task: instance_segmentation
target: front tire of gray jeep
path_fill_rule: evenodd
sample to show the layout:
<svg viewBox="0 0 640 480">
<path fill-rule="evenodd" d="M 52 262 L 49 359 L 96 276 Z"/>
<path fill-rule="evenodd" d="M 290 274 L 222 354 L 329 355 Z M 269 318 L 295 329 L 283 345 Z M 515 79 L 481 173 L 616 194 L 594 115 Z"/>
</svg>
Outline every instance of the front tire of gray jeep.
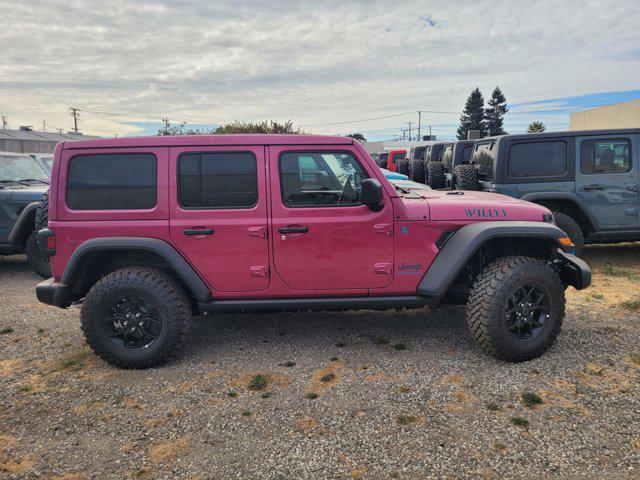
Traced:
<svg viewBox="0 0 640 480">
<path fill-rule="evenodd" d="M 25 253 L 27 258 L 27 262 L 30 268 L 37 274 L 46 279 L 52 277 L 49 258 L 40 254 L 38 245 L 37 232 L 33 231 L 28 238 L 25 247 Z"/>
<path fill-rule="evenodd" d="M 165 363 L 175 351 L 180 348 L 189 331 L 191 312 L 189 301 L 181 285 L 169 275 L 157 269 L 146 267 L 129 267 L 112 272 L 95 283 L 86 296 L 82 306 L 81 319 L 82 329 L 87 342 L 94 352 L 108 363 L 121 368 L 145 368 Z"/>
<path fill-rule="evenodd" d="M 427 163 L 427 170 L 428 186 L 433 189 L 439 189 L 444 188 L 445 184 L 445 180 L 444 167 L 443 163 L 438 161 L 432 161 Z"/>
<path fill-rule="evenodd" d="M 565 308 L 564 288 L 558 275 L 547 262 L 529 257 L 515 256 L 498 259 L 485 267 L 476 279 L 470 293 L 467 305 L 467 320 L 471 333 L 482 348 L 488 353 L 500 359 L 513 362 L 525 361 L 541 356 L 555 341 L 563 323 Z"/>
<path fill-rule="evenodd" d="M 557 226 L 567 234 L 576 248 L 574 252 L 576 256 L 581 256 L 584 248 L 584 235 L 578 223 L 571 217 L 560 212 L 552 211 Z"/>
</svg>

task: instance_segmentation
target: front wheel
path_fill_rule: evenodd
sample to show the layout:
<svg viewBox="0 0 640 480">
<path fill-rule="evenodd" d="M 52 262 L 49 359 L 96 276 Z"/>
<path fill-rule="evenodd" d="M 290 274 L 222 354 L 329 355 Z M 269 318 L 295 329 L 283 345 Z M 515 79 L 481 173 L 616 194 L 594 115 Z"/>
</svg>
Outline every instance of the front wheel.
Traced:
<svg viewBox="0 0 640 480">
<path fill-rule="evenodd" d="M 439 189 L 444 188 L 445 184 L 445 179 L 444 166 L 442 162 L 436 161 L 432 161 L 427 163 L 427 170 L 428 186 L 433 189 Z"/>
<path fill-rule="evenodd" d="M 88 344 L 96 354 L 109 363 L 122 368 L 144 368 L 163 363 L 180 347 L 188 332 L 191 315 L 189 301 L 182 287 L 169 275 L 159 270 L 146 267 L 130 267 L 115 271 L 102 278 L 90 289 L 83 303 L 81 314 L 82 329 Z"/>
<path fill-rule="evenodd" d="M 561 329 L 564 317 L 565 307 L 564 289 L 558 275 L 547 262 L 528 257 L 514 256 L 499 259 L 485 267 L 476 279 L 469 296 L 467 304 L 467 320 L 471 333 L 486 352 L 500 359 L 516 362 L 529 360 L 540 356 L 554 343 Z"/>
</svg>

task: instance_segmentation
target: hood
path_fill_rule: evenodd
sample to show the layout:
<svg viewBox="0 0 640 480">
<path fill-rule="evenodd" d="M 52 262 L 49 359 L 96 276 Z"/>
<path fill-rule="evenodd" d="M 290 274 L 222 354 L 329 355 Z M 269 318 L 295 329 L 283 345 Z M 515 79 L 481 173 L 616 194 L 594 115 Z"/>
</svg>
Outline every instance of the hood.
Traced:
<svg viewBox="0 0 640 480">
<path fill-rule="evenodd" d="M 529 221 L 543 221 L 545 213 L 550 213 L 547 208 L 525 201 L 502 195 L 493 193 L 470 191 L 455 191 L 415 190 L 410 194 L 399 197 L 406 209 L 407 220 L 420 220 L 427 219 L 435 221 L 498 221 L 502 220 Z"/>
<path fill-rule="evenodd" d="M 28 202 L 41 200 L 43 193 L 49 190 L 49 185 L 41 184 L 15 188 L 6 188 L 1 190 L 6 194 L 9 193 L 9 198 L 14 201 L 23 201 Z"/>
</svg>

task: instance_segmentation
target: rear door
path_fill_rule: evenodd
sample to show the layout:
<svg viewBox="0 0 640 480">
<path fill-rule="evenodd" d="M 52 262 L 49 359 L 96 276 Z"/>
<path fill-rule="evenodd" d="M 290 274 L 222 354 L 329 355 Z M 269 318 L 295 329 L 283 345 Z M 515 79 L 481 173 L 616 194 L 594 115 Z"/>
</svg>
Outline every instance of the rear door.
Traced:
<svg viewBox="0 0 640 480">
<path fill-rule="evenodd" d="M 393 239 L 392 234 L 393 212 L 390 200 L 384 192 L 385 207 L 376 213 L 359 201 L 360 182 L 365 178 L 375 177 L 368 164 L 363 161 L 353 147 L 320 145 L 299 147 L 270 146 L 270 176 L 272 196 L 272 233 L 275 271 L 288 287 L 295 290 L 344 290 L 346 296 L 350 289 L 382 288 L 389 285 L 393 279 Z"/>
<path fill-rule="evenodd" d="M 576 192 L 604 229 L 611 229 L 640 225 L 638 218 L 639 200 L 639 167 L 637 157 L 637 136 L 632 134 L 578 137 L 576 148 L 577 153 Z"/>
<path fill-rule="evenodd" d="M 217 146 L 213 147 L 171 147 L 170 152 L 170 172 L 171 206 L 170 233 L 172 241 L 200 274 L 212 290 L 223 292 L 236 292 L 257 291 L 265 289 L 269 285 L 267 226 L 267 207 L 264 146 L 239 147 Z"/>
</svg>

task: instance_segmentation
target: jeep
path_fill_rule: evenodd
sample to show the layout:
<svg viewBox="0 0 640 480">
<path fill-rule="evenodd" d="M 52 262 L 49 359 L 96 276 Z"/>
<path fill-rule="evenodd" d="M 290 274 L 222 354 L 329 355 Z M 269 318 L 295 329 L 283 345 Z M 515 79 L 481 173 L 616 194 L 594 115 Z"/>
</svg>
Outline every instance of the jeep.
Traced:
<svg viewBox="0 0 640 480">
<path fill-rule="evenodd" d="M 458 181 L 458 188 L 494 192 L 530 201 L 549 208 L 553 213 L 557 224 L 572 239 L 578 256 L 586 243 L 609 243 L 640 240 L 640 187 L 639 166 L 640 128 L 612 130 L 580 131 L 511 135 L 484 139 L 476 141 L 471 162 L 474 166 L 474 174 Z"/>
<path fill-rule="evenodd" d="M 49 278 L 51 274 L 48 259 L 40 255 L 37 243 L 36 225 L 41 227 L 46 226 L 46 212 L 43 208 L 42 200 L 49 188 L 49 179 L 47 174 L 37 161 L 29 155 L 11 152 L 0 152 L 0 255 L 26 254 L 27 261 L 32 270 L 45 278 Z"/>
<path fill-rule="evenodd" d="M 466 303 L 469 328 L 484 351 L 511 362 L 539 357 L 554 341 L 563 323 L 566 287 L 587 288 L 591 273 L 586 263 L 571 254 L 572 245 L 547 208 L 492 193 L 435 191 L 410 181 L 389 182 L 358 141 L 343 137 L 304 135 L 203 135 L 108 139 L 65 142 L 57 145 L 53 164 L 49 224 L 38 233 L 41 253 L 50 257 L 53 277 L 36 286 L 39 301 L 62 308 L 81 304 L 81 326 L 88 345 L 105 361 L 120 367 L 146 367 L 164 362 L 183 343 L 193 314 L 213 315 L 224 312 L 268 312 L 324 310 L 419 308 L 428 305 Z"/>
<path fill-rule="evenodd" d="M 465 169 L 470 167 L 463 167 L 463 165 L 468 165 L 471 159 L 473 151 L 473 146 L 476 140 L 462 140 L 450 143 L 445 146 L 442 161 L 445 179 L 445 188 L 453 190 L 457 189 L 457 176 L 466 176 Z M 473 171 L 473 167 L 469 168 Z"/>
<path fill-rule="evenodd" d="M 423 161 L 424 167 L 424 183 L 434 189 L 439 189 L 445 187 L 445 174 L 443 164 L 442 162 L 445 149 L 447 146 L 451 145 L 451 142 L 434 142 L 425 149 Z"/>
</svg>

